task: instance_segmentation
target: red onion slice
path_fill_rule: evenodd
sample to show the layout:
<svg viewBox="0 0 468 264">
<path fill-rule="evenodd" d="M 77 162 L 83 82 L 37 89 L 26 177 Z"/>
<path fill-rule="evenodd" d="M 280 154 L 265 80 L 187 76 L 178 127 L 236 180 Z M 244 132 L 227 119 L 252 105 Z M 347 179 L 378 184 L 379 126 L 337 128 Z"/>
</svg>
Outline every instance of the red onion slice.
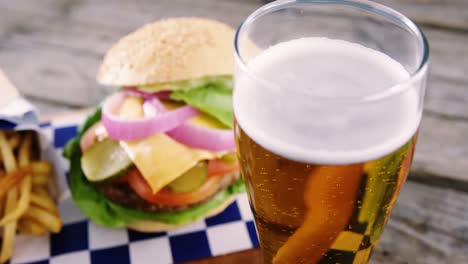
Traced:
<svg viewBox="0 0 468 264">
<path fill-rule="evenodd" d="M 102 109 L 102 123 L 106 129 L 110 137 L 117 140 L 133 140 L 145 138 L 155 134 L 167 132 L 181 125 L 189 119 L 199 114 L 199 111 L 189 106 L 185 106 L 172 111 L 162 111 L 159 100 L 155 97 L 145 100 L 151 103 L 148 105 L 154 107 L 154 111 L 145 111 L 148 115 L 141 119 L 133 120 L 124 120 L 115 115 L 115 113 L 127 95 L 124 93 L 115 94 L 105 100 Z"/>
<path fill-rule="evenodd" d="M 154 97 L 156 97 L 159 99 L 166 100 L 170 99 L 171 92 L 169 91 L 162 91 L 154 93 L 149 93 L 136 89 L 138 88 L 133 87 L 129 87 L 122 91 L 125 93 L 129 95 L 138 96 L 142 97 L 145 99 L 150 99 Z"/>
<path fill-rule="evenodd" d="M 194 125 L 187 123 L 181 125 L 165 133 L 180 143 L 181 143 L 190 147 L 214 151 L 231 151 L 235 149 L 235 143 L 233 130 L 227 129 L 218 129 L 208 128 Z M 158 111 L 167 112 L 166 108 L 157 100 L 153 100 L 152 102 L 155 107 Z"/>
<path fill-rule="evenodd" d="M 232 130 L 216 129 L 207 128 L 193 125 L 187 123 L 165 133 L 172 138 L 181 143 L 194 148 L 204 149 L 214 151 L 231 151 L 235 149 L 235 145 L 234 134 Z"/>
</svg>

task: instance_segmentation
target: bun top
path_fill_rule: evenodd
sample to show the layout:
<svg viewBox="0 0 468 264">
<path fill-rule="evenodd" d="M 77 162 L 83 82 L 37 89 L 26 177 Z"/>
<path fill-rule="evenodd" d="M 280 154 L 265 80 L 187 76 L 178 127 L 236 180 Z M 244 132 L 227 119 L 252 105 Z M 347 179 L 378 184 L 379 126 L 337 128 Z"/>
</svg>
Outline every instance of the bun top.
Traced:
<svg viewBox="0 0 468 264">
<path fill-rule="evenodd" d="M 105 85 L 126 86 L 144 85 L 194 79 L 206 76 L 232 74 L 234 65 L 233 50 L 234 30 L 227 25 L 217 21 L 201 18 L 172 18 L 146 25 L 118 41 L 106 54 L 97 77 L 98 82 Z"/>
</svg>

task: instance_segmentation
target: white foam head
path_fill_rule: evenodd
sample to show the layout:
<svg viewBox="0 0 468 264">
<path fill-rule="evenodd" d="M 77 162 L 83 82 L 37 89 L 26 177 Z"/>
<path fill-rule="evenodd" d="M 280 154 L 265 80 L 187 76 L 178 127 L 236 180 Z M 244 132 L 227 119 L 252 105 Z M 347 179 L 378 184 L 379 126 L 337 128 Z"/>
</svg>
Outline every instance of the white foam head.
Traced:
<svg viewBox="0 0 468 264">
<path fill-rule="evenodd" d="M 244 131 L 259 144 L 271 151 L 290 159 L 310 163 L 333 164 L 344 164 L 355 163 L 379 158 L 395 150 L 407 142 L 415 133 L 419 125 L 421 114 L 417 90 L 400 86 L 400 91 L 382 99 L 365 101 L 361 98 L 391 93 L 395 86 L 409 78 L 409 74 L 402 65 L 383 53 L 349 42 L 324 38 L 302 38 L 278 44 L 267 49 L 249 62 L 247 66 L 252 76 L 237 68 L 234 93 L 234 110 L 237 121 Z M 267 84 L 257 80 L 268 80 Z"/>
</svg>

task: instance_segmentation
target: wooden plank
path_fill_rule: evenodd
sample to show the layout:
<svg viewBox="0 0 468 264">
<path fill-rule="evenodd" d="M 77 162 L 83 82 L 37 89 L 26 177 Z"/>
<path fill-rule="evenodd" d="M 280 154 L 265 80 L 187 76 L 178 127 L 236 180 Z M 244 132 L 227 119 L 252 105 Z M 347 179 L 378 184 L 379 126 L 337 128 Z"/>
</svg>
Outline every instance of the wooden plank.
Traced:
<svg viewBox="0 0 468 264">
<path fill-rule="evenodd" d="M 99 65 L 99 61 L 98 57 L 90 53 L 61 47 L 52 45 L 39 45 L 35 43 L 12 41 L 5 41 L 0 44 L 0 65 L 18 88 L 22 94 L 33 97 L 55 102 L 72 106 L 85 106 L 96 105 L 104 96 L 107 92 L 104 87 L 97 84 L 94 77 Z"/>
<path fill-rule="evenodd" d="M 400 11 L 420 24 L 432 26 L 441 27 L 459 30 L 468 30 L 468 1 L 462 0 L 452 0 L 448 1 L 444 0 L 379 0 L 375 2 L 381 3 Z"/>
<path fill-rule="evenodd" d="M 2 39 L 0 43 L 0 64 L 25 95 L 37 98 L 45 97 L 49 100 L 66 103 L 75 106 L 79 105 L 88 106 L 95 104 L 100 101 L 109 90 L 104 90 L 95 83 L 94 78 L 104 52 L 116 41 L 124 35 L 145 23 L 159 19 L 168 15 L 176 16 L 179 10 L 184 11 L 178 15 L 193 16 L 204 16 L 219 19 L 230 9 L 237 10 L 243 14 L 231 13 L 231 24 L 237 24 L 253 9 L 246 7 L 243 11 L 235 8 L 236 4 L 224 2 L 220 5 L 214 4 L 212 9 L 203 8 L 210 2 L 195 4 L 191 1 L 178 1 L 144 2 L 146 6 L 117 2 L 110 6 L 108 2 L 76 3 L 57 1 L 43 1 L 39 7 L 27 1 L 20 1 L 13 3 L 9 1 L 1 1 L 0 6 L 0 35 Z M 31 80 L 43 88 L 39 89 L 31 85 Z M 63 85 L 67 86 L 68 92 L 64 92 Z M 76 11 L 76 16 L 71 14 L 72 9 Z"/>
<path fill-rule="evenodd" d="M 468 263 L 468 194 L 442 188 L 438 188 L 412 182 L 407 182 L 393 211 L 391 219 L 385 231 L 374 256 L 375 263 L 419 263 L 423 264 L 454 263 Z"/>
<path fill-rule="evenodd" d="M 451 79 L 441 78 L 434 76 L 430 76 L 426 93 L 425 104 L 425 114 L 436 116 L 442 119 L 452 119 L 468 121 L 468 83 Z"/>
<path fill-rule="evenodd" d="M 164 13 L 168 16 L 193 15 L 201 15 L 220 19 L 224 19 L 228 22 L 238 22 L 230 19 L 239 15 L 244 17 L 266 1 L 256 0 L 247 0 L 225 1 L 201 0 L 194 1 L 184 0 L 165 0 L 155 1 L 147 0 L 129 1 L 119 0 L 110 2 L 98 0 L 94 1 L 72 0 L 65 1 L 59 0 L 43 0 L 39 2 L 32 0 L 0 0 L 1 9 L 9 9 L 13 11 L 32 11 L 37 14 L 52 16 L 59 15 L 71 20 L 96 22 L 103 24 L 114 22 L 120 18 L 125 17 L 140 18 L 127 21 L 123 21 L 129 29 L 140 25 L 133 22 L 142 20 L 151 21 L 159 13 Z M 387 5 L 398 10 L 407 15 L 419 23 L 423 24 L 464 30 L 468 30 L 468 2 L 464 0 L 378 0 L 377 2 Z M 219 10 L 230 10 L 233 14 L 228 16 Z"/>
<path fill-rule="evenodd" d="M 382 236 L 379 246 L 375 249 L 370 263 L 377 264 L 392 263 L 399 264 L 408 263 L 417 264 L 468 263 L 468 193 L 459 192 L 412 182 L 407 182 L 396 204 L 389 222 Z M 236 263 L 261 263 L 259 250 L 249 250 L 238 253 L 188 263 L 193 264 Z"/>
<path fill-rule="evenodd" d="M 77 111 L 83 107 L 79 106 L 81 107 L 74 107 L 67 104 L 65 104 L 53 101 L 45 100 L 41 98 L 30 97 L 26 97 L 26 98 L 30 103 L 34 105 L 38 112 L 40 118 L 48 117 L 57 115 L 57 113 L 73 112 Z"/>
<path fill-rule="evenodd" d="M 435 118 L 441 119 L 443 123 L 445 119 L 455 119 L 468 121 L 468 107 L 466 107 L 468 100 L 468 44 L 468 34 L 440 30 L 428 28 L 423 28 L 429 41 L 430 49 L 430 68 L 426 96 L 425 106 L 426 114 L 430 114 Z M 431 138 L 432 141 L 437 138 Z M 468 151 L 468 144 L 464 144 L 466 145 Z M 436 127 L 430 128 L 435 129 Z"/>
<path fill-rule="evenodd" d="M 463 188 L 468 191 L 468 186 L 462 182 L 467 183 L 468 175 L 468 146 L 467 142 L 468 128 L 468 122 L 456 120 L 452 120 L 426 115 L 423 119 L 419 135 L 419 140 L 412 169 L 415 174 L 422 180 L 426 177 L 449 178 L 460 181 L 454 184 L 459 188 Z"/>
<path fill-rule="evenodd" d="M 423 29 L 429 41 L 430 49 L 430 58 L 431 62 L 430 73 L 436 78 L 440 78 L 443 80 L 441 81 L 450 80 L 466 83 L 468 82 L 468 37 L 467 33 L 454 32 L 434 29 L 425 27 Z"/>
<path fill-rule="evenodd" d="M 207 17 L 220 20 L 230 24 L 236 26 L 252 12 L 264 3 L 259 0 L 247 0 L 225 1 L 203 0 L 192 1 L 188 0 L 162 0 L 158 1 L 146 0 L 133 1 L 117 0 L 110 3 L 106 1 L 94 1 L 72 0 L 65 1 L 59 0 L 44 0 L 39 3 L 32 0 L 18 0 L 13 2 L 8 0 L 0 0 L 0 10 L 10 13 L 15 13 L 36 15 L 59 18 L 64 21 L 70 21 L 74 23 L 82 23 L 96 25 L 108 25 L 129 31 L 138 27 L 142 24 L 166 17 L 183 16 L 198 16 Z"/>
</svg>

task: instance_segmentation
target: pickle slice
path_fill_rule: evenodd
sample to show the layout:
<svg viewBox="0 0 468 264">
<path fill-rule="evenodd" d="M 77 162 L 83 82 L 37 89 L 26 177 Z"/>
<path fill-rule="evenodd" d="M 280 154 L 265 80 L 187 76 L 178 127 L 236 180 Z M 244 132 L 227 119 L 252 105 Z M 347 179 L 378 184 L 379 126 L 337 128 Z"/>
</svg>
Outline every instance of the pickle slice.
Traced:
<svg viewBox="0 0 468 264">
<path fill-rule="evenodd" d="M 197 190 L 206 181 L 207 177 L 207 163 L 203 161 L 204 162 L 200 162 L 168 185 L 172 192 L 178 192 L 176 193 L 185 192 L 192 192 Z"/>
<path fill-rule="evenodd" d="M 106 181 L 119 176 L 127 172 L 127 171 L 133 164 L 124 149 L 120 146 L 119 142 L 108 138 L 96 143 L 89 148 L 83 155 L 81 159 L 81 165 L 86 178 L 91 182 L 99 182 Z"/>
</svg>

